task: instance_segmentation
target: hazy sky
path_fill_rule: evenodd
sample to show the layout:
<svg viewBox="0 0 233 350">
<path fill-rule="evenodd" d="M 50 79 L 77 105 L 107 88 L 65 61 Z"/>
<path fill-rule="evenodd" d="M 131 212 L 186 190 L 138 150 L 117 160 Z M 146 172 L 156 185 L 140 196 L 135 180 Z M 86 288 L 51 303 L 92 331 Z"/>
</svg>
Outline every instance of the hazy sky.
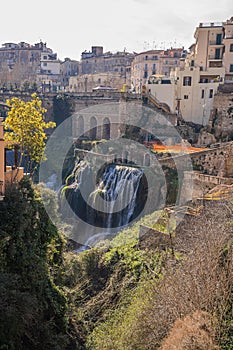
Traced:
<svg viewBox="0 0 233 350">
<path fill-rule="evenodd" d="M 90 49 L 92 45 L 99 45 L 104 47 L 104 51 L 120 51 L 124 49 L 139 52 L 155 47 L 160 48 L 172 46 L 184 46 L 188 48 L 194 41 L 193 35 L 196 27 L 201 22 L 221 22 L 233 16 L 233 0 L 227 0 L 127 0 L 81 0 L 68 0 L 62 1 L 56 0 L 13 0 L 1 2 L 0 37 L 0 44 L 7 42 L 18 42 L 22 41 L 34 43 L 40 40 L 47 42 L 47 46 L 53 49 L 61 59 L 68 57 L 79 60 L 82 51 Z"/>
</svg>

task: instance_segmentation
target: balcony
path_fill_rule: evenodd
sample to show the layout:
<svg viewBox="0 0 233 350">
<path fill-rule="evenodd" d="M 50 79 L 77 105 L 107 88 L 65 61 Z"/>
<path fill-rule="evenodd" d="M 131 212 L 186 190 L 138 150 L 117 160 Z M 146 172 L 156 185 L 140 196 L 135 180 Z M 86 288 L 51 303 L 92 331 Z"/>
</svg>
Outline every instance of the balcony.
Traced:
<svg viewBox="0 0 233 350">
<path fill-rule="evenodd" d="M 24 168 L 22 167 L 18 167 L 6 166 L 5 177 L 5 182 L 9 184 L 13 183 L 14 182 L 18 182 L 23 178 L 24 174 Z"/>
<path fill-rule="evenodd" d="M 222 59 L 221 55 L 219 56 L 213 55 L 209 55 L 208 58 L 209 61 L 222 61 Z"/>
<path fill-rule="evenodd" d="M 209 68 L 219 68 L 223 67 L 222 60 L 212 60 L 214 61 L 210 61 L 209 64 Z"/>
<path fill-rule="evenodd" d="M 218 83 L 222 82 L 222 77 L 218 76 L 201 76 L 200 79 L 199 83 Z"/>
<path fill-rule="evenodd" d="M 223 40 L 232 39 L 233 39 L 233 33 L 229 34 L 226 34 L 224 38 L 223 39 Z"/>
<path fill-rule="evenodd" d="M 225 45 L 221 42 L 217 42 L 216 40 L 210 40 L 209 43 L 210 46 L 215 46 L 222 47 Z"/>
</svg>

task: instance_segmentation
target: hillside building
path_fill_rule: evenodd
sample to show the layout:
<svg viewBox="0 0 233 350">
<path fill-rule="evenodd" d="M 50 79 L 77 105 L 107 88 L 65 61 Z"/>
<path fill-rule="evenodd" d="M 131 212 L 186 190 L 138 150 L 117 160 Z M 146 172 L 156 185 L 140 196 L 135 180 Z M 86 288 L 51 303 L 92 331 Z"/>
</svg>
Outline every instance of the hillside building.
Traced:
<svg viewBox="0 0 233 350">
<path fill-rule="evenodd" d="M 70 78 L 69 90 L 73 92 L 91 92 L 95 88 L 101 85 L 106 86 L 110 85 L 111 88 L 119 90 L 121 89 L 125 83 L 130 89 L 131 81 L 131 64 L 135 54 L 124 51 L 115 53 L 109 52 L 104 53 L 102 46 L 92 46 L 91 51 L 84 51 L 81 56 L 80 69 L 77 76 Z"/>
<path fill-rule="evenodd" d="M 23 42 L 17 43 L 4 43 L 0 49 L 0 88 L 19 89 L 22 85 L 24 81 L 28 81 L 31 85 L 36 82 L 37 78 L 38 69 L 40 65 L 42 52 L 52 52 L 51 49 L 47 48 L 46 43 L 41 42 L 33 45 Z"/>
<path fill-rule="evenodd" d="M 233 18 L 222 23 L 202 23 L 197 27 L 194 35 L 196 42 L 190 48 L 190 52 L 184 62 L 181 62 L 180 66 L 171 72 L 169 79 L 169 84 L 163 84 L 164 77 L 151 81 L 147 80 L 147 91 L 161 102 L 168 104 L 172 112 L 181 115 L 184 120 L 193 122 L 199 124 L 204 125 L 208 124 L 213 104 L 214 96 L 218 90 L 219 84 L 221 84 L 233 81 Z"/>
<path fill-rule="evenodd" d="M 182 48 L 175 49 L 173 48 L 166 50 L 151 50 L 147 51 L 137 54 L 132 62 L 131 67 L 131 87 L 133 91 L 140 94 L 142 90 L 142 86 L 146 84 L 149 78 L 156 75 L 158 76 L 163 75 L 169 77 L 171 70 L 180 65 L 180 59 L 186 57 L 186 51 Z"/>
</svg>

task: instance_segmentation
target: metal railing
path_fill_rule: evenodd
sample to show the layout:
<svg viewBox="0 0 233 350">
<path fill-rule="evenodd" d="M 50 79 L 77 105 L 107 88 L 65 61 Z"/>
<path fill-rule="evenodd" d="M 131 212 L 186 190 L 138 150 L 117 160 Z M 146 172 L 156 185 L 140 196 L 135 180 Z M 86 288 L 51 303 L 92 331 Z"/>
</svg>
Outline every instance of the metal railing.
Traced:
<svg viewBox="0 0 233 350">
<path fill-rule="evenodd" d="M 0 197 L 4 195 L 3 190 L 3 181 L 0 181 Z"/>
</svg>

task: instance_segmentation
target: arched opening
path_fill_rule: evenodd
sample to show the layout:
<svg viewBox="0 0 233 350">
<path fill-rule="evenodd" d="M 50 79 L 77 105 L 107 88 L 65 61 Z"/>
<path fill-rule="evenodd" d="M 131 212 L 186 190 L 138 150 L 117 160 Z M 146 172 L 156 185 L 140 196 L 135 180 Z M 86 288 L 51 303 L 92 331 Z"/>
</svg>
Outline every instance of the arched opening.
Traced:
<svg viewBox="0 0 233 350">
<path fill-rule="evenodd" d="M 79 116 L 77 126 L 77 133 L 79 137 L 82 136 L 83 136 L 84 132 L 84 118 L 81 116 Z"/>
<path fill-rule="evenodd" d="M 109 118 L 105 118 L 103 121 L 102 136 L 103 139 L 105 139 L 109 140 L 110 138 L 110 122 Z"/>
<path fill-rule="evenodd" d="M 129 152 L 127 151 L 123 151 L 122 156 L 123 163 L 127 164 L 129 161 Z"/>
<path fill-rule="evenodd" d="M 150 155 L 149 154 L 145 154 L 144 163 L 145 166 L 150 166 Z"/>
<path fill-rule="evenodd" d="M 92 140 L 96 140 L 97 136 L 97 121 L 95 117 L 91 117 L 90 122 L 90 130 L 89 135 Z"/>
</svg>

